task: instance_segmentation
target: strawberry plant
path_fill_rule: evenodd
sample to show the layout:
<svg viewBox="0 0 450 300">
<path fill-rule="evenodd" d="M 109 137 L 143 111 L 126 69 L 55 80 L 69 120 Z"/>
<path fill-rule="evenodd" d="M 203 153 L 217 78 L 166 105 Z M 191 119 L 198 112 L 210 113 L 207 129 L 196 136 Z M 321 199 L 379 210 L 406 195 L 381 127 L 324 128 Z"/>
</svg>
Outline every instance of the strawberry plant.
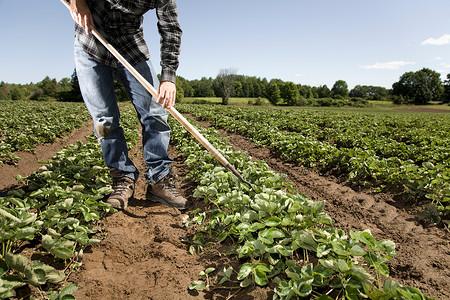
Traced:
<svg viewBox="0 0 450 300">
<path fill-rule="evenodd" d="M 48 162 L 36 172 L 25 178 L 17 177 L 25 184 L 22 188 L 9 191 L 5 197 L 0 197 L 0 298 L 12 297 L 14 289 L 27 284 L 37 287 L 50 286 L 56 289 L 62 285 L 68 275 L 64 272 L 81 265 L 80 259 L 86 246 L 99 242 L 102 236 L 98 221 L 105 215 L 116 211 L 110 205 L 101 201 L 111 192 L 109 170 L 104 164 L 100 147 L 95 136 L 91 135 L 85 144 L 79 142 L 60 151 Z M 132 146 L 137 143 L 139 135 L 137 129 L 138 124 L 133 107 L 127 107 L 122 112 L 122 120 L 129 145 Z M 73 285 L 68 285 L 58 292 L 51 293 L 48 297 L 52 299 L 73 299 L 71 294 L 77 287 Z M 65 264 L 65 270 L 58 270 L 41 262 L 39 258 L 45 256 L 51 256 Z M 34 251 L 38 253 L 31 259 L 28 251 Z"/>
<path fill-rule="evenodd" d="M 5 163 L 13 164 L 20 159 L 14 152 L 19 151 L 27 151 L 32 152 L 38 144 L 53 142 L 57 138 L 62 136 L 85 124 L 89 117 L 87 112 L 83 103 L 40 102 L 32 101 L 13 101 L 1 100 L 2 110 L 0 113 L 0 164 Z"/>
<path fill-rule="evenodd" d="M 257 144 L 269 147 L 276 151 L 286 160 L 298 162 L 306 166 L 318 168 L 322 172 L 332 171 L 340 175 L 345 175 L 356 185 L 374 187 L 380 191 L 389 186 L 403 188 L 405 194 L 414 199 L 430 199 L 436 208 L 436 214 L 430 218 L 433 222 L 449 222 L 450 213 L 449 198 L 450 187 L 448 177 L 450 170 L 450 138 L 448 134 L 450 130 L 450 120 L 446 114 L 439 115 L 409 114 L 332 110 L 267 108 L 221 107 L 213 107 L 202 105 L 181 105 L 180 111 L 192 113 L 197 119 L 210 121 L 213 126 L 248 136 Z"/>
<path fill-rule="evenodd" d="M 224 168 L 187 133 L 179 129 L 180 125 L 173 123 L 173 139 L 186 157 L 186 162 L 193 171 L 190 176 L 198 183 L 194 196 L 214 205 L 213 209 L 205 211 L 195 211 L 187 222 L 188 226 L 198 226 L 198 232 L 192 240 L 193 254 L 200 254 L 214 243 L 230 243 L 232 251 L 226 253 L 240 263 L 239 269 L 234 270 L 231 266 L 224 266 L 223 271 L 216 273 L 217 279 L 214 286 L 212 278 L 216 269 L 207 269 L 199 280 L 193 282 L 189 288 L 200 290 L 212 290 L 219 285 L 234 284 L 242 288 L 252 285 L 266 286 L 272 282 L 276 287 L 273 292 L 273 299 L 289 299 L 307 297 L 318 299 L 344 298 L 349 299 L 386 299 L 393 295 L 399 299 L 429 299 L 416 290 L 385 279 L 389 276 L 388 262 L 395 254 L 395 244 L 390 240 L 376 240 L 368 230 L 357 232 L 351 231 L 347 233 L 333 226 L 333 221 L 329 215 L 322 210 L 324 201 L 313 201 L 300 193 L 287 191 L 288 184 L 284 183 L 284 177 L 271 171 L 264 162 L 252 162 L 245 153 L 234 152 L 213 129 L 201 130 L 208 139 L 253 185 L 254 189 L 242 183 Z"/>
</svg>

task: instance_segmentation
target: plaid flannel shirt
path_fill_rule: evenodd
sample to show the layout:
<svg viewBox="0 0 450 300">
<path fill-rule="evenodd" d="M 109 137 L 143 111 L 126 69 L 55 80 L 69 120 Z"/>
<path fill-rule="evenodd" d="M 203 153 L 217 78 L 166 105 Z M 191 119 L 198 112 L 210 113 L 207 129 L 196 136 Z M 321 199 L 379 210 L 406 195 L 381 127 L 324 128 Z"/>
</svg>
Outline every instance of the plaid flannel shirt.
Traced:
<svg viewBox="0 0 450 300">
<path fill-rule="evenodd" d="M 176 0 L 86 0 L 93 16 L 95 27 L 98 32 L 123 56 L 127 59 L 130 64 L 135 65 L 140 62 L 149 59 L 150 55 L 145 41 L 143 35 L 143 30 L 141 26 L 143 21 L 143 16 L 148 10 L 156 9 L 158 21 L 157 25 L 160 36 L 161 52 L 161 81 L 167 81 L 176 82 L 176 73 L 179 63 L 180 46 L 182 31 L 179 24 L 177 11 Z M 87 35 L 84 28 L 75 23 L 75 33 L 76 37 L 86 52 L 99 62 L 111 66 L 115 66 L 117 62 L 116 58 L 91 34 Z"/>
</svg>

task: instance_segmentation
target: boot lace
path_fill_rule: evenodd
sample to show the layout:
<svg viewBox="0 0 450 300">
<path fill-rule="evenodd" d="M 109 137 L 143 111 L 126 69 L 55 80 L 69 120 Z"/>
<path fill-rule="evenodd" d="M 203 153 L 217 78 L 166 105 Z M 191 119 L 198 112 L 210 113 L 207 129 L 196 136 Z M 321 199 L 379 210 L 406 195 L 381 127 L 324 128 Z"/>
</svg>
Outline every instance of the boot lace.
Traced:
<svg viewBox="0 0 450 300">
<path fill-rule="evenodd" d="M 130 189 L 130 182 L 127 178 L 123 177 L 121 178 L 117 178 L 113 180 L 113 182 L 112 189 L 114 190 L 113 194 L 117 195 L 121 195 L 127 192 L 128 189 Z"/>
<path fill-rule="evenodd" d="M 176 188 L 175 185 L 174 181 L 174 177 L 173 175 L 169 175 L 166 182 L 165 183 L 167 189 L 176 197 L 178 197 L 180 194 Z"/>
</svg>

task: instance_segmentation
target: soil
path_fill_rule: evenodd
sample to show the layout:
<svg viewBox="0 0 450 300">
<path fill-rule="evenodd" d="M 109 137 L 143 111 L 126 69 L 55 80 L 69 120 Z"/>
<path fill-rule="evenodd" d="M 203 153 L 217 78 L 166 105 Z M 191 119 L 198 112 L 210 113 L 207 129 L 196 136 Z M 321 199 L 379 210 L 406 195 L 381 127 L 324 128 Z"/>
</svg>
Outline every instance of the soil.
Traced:
<svg viewBox="0 0 450 300">
<path fill-rule="evenodd" d="M 78 284 L 75 299 L 272 299 L 271 288 L 227 289 L 216 289 L 207 293 L 188 290 L 189 285 L 199 272 L 213 266 L 218 270 L 233 263 L 218 250 L 229 245 L 217 245 L 202 255 L 189 255 L 189 244 L 184 242 L 186 238 L 192 237 L 195 231 L 182 225 L 186 215 L 175 209 L 145 200 L 146 184 L 141 178 L 137 183 L 134 198 L 127 209 L 106 217 L 102 222 L 107 235 L 103 241 L 86 249 L 82 267 L 70 275 L 69 281 Z M 405 285 L 416 287 L 429 296 L 439 299 L 450 299 L 450 245 L 448 232 L 438 227 L 425 226 L 418 221 L 417 214 L 420 209 L 419 205 L 399 201 L 396 193 L 375 194 L 368 191 L 358 191 L 336 178 L 319 174 L 313 170 L 283 161 L 277 154 L 268 149 L 257 146 L 244 137 L 220 131 L 229 138 L 229 143 L 238 151 L 246 150 L 254 160 L 264 160 L 274 171 L 285 174 L 296 190 L 314 199 L 327 201 L 325 209 L 336 222 L 336 226 L 346 231 L 370 229 L 377 238 L 393 240 L 397 246 L 397 255 L 389 264 L 392 278 Z M 35 171 L 41 165 L 37 159 L 46 160 L 65 145 L 72 144 L 92 132 L 92 124 L 53 144 L 40 146 L 31 157 L 18 154 L 22 158 L 16 166 L 0 165 L 0 191 L 5 191 L 14 187 L 13 175 L 20 174 L 25 176 Z M 203 202 L 192 198 L 194 184 L 185 178 L 187 172 L 181 156 L 170 146 L 169 153 L 174 159 L 174 171 L 178 178 L 176 184 L 180 191 L 190 202 L 190 207 L 186 213 L 196 208 L 206 206 Z M 143 172 L 145 168 L 140 157 L 134 157 L 135 164 Z"/>
<path fill-rule="evenodd" d="M 43 162 L 47 161 L 51 158 L 66 145 L 75 144 L 78 140 L 83 142 L 85 141 L 85 137 L 91 135 L 93 131 L 93 121 L 88 121 L 86 125 L 56 140 L 55 142 L 38 145 L 35 149 L 33 153 L 21 151 L 14 153 L 21 158 L 15 165 L 4 164 L 0 165 L 0 191 L 8 189 L 17 184 L 16 175 L 28 176 L 34 172 L 43 165 Z"/>
</svg>

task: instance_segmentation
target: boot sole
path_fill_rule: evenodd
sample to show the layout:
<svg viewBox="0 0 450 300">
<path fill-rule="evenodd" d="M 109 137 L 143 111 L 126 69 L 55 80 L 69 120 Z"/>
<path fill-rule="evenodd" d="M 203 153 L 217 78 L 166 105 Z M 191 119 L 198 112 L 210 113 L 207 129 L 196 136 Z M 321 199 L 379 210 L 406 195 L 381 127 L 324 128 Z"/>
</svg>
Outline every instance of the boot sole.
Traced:
<svg viewBox="0 0 450 300">
<path fill-rule="evenodd" d="M 188 206 L 187 204 L 182 206 L 174 204 L 165 200 L 165 199 L 159 197 L 153 194 L 149 193 L 147 193 L 146 198 L 151 201 L 154 202 L 158 202 L 163 204 L 167 206 L 176 208 L 182 211 L 188 208 Z"/>
<path fill-rule="evenodd" d="M 127 199 L 123 206 L 121 204 L 120 207 L 117 207 L 111 203 L 106 200 L 105 203 L 111 204 L 110 205 L 114 208 L 120 210 L 124 210 L 128 207 L 128 203 L 129 201 L 134 199 L 134 191 L 133 189 L 133 194 Z"/>
</svg>

